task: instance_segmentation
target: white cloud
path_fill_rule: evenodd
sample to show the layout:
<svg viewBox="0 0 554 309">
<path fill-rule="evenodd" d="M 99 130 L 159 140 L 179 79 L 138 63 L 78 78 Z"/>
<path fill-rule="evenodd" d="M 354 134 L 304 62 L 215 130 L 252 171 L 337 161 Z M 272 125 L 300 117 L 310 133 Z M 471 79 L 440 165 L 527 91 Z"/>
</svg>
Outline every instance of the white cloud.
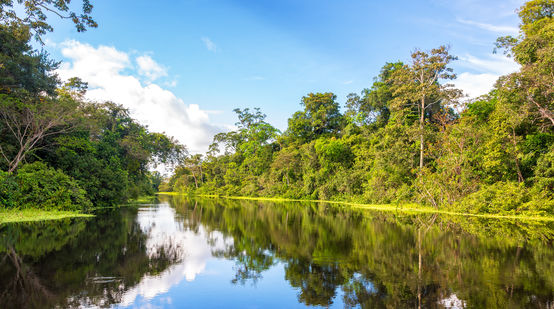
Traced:
<svg viewBox="0 0 554 309">
<path fill-rule="evenodd" d="M 89 83 L 87 98 L 96 101 L 111 101 L 121 104 L 130 110 L 133 117 L 143 124 L 148 125 L 149 129 L 156 132 L 165 132 L 187 146 L 191 152 L 203 152 L 207 150 L 213 135 L 222 129 L 210 123 L 208 112 L 202 110 L 198 104 L 186 104 L 171 92 L 153 83 L 145 85 L 133 74 L 133 68 L 128 54 L 120 51 L 113 47 L 103 46 L 96 47 L 75 41 L 67 41 L 62 44 L 62 54 L 68 60 L 60 66 L 58 73 L 63 80 L 76 76 Z M 147 58 L 142 58 L 143 70 L 152 76 L 159 75 L 154 61 L 150 62 Z"/>
<path fill-rule="evenodd" d="M 176 87 L 178 83 L 177 80 L 170 80 L 172 81 L 165 82 L 164 85 L 168 87 L 172 87 L 170 88 Z"/>
<path fill-rule="evenodd" d="M 455 86 L 461 89 L 472 98 L 488 93 L 492 88 L 499 77 L 516 71 L 519 69 L 519 65 L 513 61 L 513 60 L 502 55 L 491 55 L 484 58 L 480 58 L 467 54 L 464 56 L 459 57 L 460 60 L 457 64 L 473 72 L 465 72 L 458 74 L 458 78 L 454 82 Z"/>
<path fill-rule="evenodd" d="M 491 90 L 494 84 L 499 76 L 494 74 L 486 73 L 477 74 L 465 72 L 458 75 L 458 77 L 455 82 L 456 87 L 463 90 L 469 97 L 474 98 L 487 93 Z"/>
<path fill-rule="evenodd" d="M 138 74 L 145 76 L 152 81 L 153 81 L 161 77 L 167 76 L 167 72 L 166 69 L 157 63 L 148 55 L 143 55 L 145 56 L 140 56 L 136 58 L 137 66 L 138 64 Z"/>
<path fill-rule="evenodd" d="M 217 47 L 216 45 L 210 38 L 206 37 L 202 37 L 201 39 L 203 43 L 204 43 L 206 47 L 209 51 L 215 52 L 217 51 Z"/>
<path fill-rule="evenodd" d="M 486 58 L 480 58 L 473 56 L 469 54 L 464 55 L 459 57 L 460 62 L 459 63 L 460 65 L 479 72 L 488 72 L 500 75 L 508 74 L 518 70 L 520 66 L 510 58 L 503 55 L 497 54 L 488 55 Z"/>
<path fill-rule="evenodd" d="M 516 35 L 519 31 L 517 27 L 509 26 L 492 25 L 492 24 L 478 22 L 476 21 L 461 19 L 456 20 L 461 23 L 477 27 L 488 31 L 497 33 L 506 34 Z"/>
<path fill-rule="evenodd" d="M 341 84 L 347 85 L 351 84 L 355 81 L 351 80 L 346 80 L 348 81 L 345 81 Z"/>
</svg>

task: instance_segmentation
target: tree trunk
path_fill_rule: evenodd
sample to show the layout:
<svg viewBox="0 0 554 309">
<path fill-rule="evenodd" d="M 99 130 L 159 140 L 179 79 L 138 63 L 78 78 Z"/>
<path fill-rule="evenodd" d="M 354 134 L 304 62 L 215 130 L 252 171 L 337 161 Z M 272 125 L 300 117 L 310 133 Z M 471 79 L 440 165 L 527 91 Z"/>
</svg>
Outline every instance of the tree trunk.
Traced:
<svg viewBox="0 0 554 309">
<path fill-rule="evenodd" d="M 9 168 L 8 172 L 10 173 L 14 172 L 17 168 L 19 164 L 24 158 L 26 153 L 25 149 L 27 142 L 25 145 L 21 147 L 14 159 L 10 162 L 9 163 Z"/>
<path fill-rule="evenodd" d="M 193 179 L 194 177 L 195 184 L 195 188 L 198 189 L 198 184 L 197 179 L 195 173 L 191 171 L 192 173 Z"/>
<path fill-rule="evenodd" d="M 528 95 L 529 100 L 536 105 L 537 108 L 539 112 L 542 117 L 548 119 L 551 123 L 553 127 L 554 125 L 554 116 L 550 110 L 548 110 L 548 108 L 542 106 L 534 100 L 532 96 Z"/>
<path fill-rule="evenodd" d="M 421 231 L 422 227 L 421 226 L 418 230 L 418 271 L 417 288 L 418 308 L 421 308 L 422 300 L 421 294 L 422 276 L 422 258 L 421 241 L 422 243 L 421 236 Z"/>
<path fill-rule="evenodd" d="M 424 94 L 421 100 L 421 105 L 420 109 L 421 109 L 419 124 L 421 125 L 419 127 L 420 131 L 420 162 L 419 166 L 420 172 L 423 168 L 424 156 L 424 125 L 425 105 L 425 96 Z"/>
<path fill-rule="evenodd" d="M 12 162 L 10 162 L 8 171 L 9 173 L 13 173 L 19 164 L 19 163 L 21 160 L 18 155 Z"/>
<path fill-rule="evenodd" d="M 524 178 L 521 171 L 520 166 L 519 159 L 517 155 L 517 142 L 516 137 L 515 130 L 512 126 L 512 142 L 514 146 L 514 157 L 517 175 L 518 175 L 518 182 L 520 183 L 524 182 Z"/>
</svg>

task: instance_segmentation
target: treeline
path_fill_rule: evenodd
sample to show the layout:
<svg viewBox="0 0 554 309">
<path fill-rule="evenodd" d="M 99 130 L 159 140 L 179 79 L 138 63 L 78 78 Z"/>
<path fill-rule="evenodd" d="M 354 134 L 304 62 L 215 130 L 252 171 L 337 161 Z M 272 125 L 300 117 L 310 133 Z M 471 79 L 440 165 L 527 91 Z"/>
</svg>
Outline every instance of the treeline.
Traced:
<svg viewBox="0 0 554 309">
<path fill-rule="evenodd" d="M 503 51 L 522 66 L 518 72 L 501 77 L 491 92 L 469 102 L 463 98 L 462 93 L 446 82 L 456 77 L 449 65 L 455 59 L 444 46 L 428 51 L 415 51 L 409 63 L 387 63 L 369 88 L 348 96 L 343 114 L 334 93 L 310 93 L 301 99 L 302 108 L 288 120 L 288 128 L 282 133 L 265 121 L 265 115 L 258 109 L 235 109 L 238 117 L 237 130 L 216 135 L 208 153 L 204 156 L 189 156 L 161 186 L 161 190 L 226 195 L 268 196 L 308 199 L 343 200 L 376 203 L 416 202 L 444 209 L 476 213 L 517 213 L 554 214 L 554 24 L 553 20 L 554 4 L 551 0 L 534 0 L 526 3 L 518 11 L 521 20 L 519 37 L 500 37 L 496 43 L 498 51 Z"/>
<path fill-rule="evenodd" d="M 159 173 L 151 172 L 151 167 L 159 163 L 177 162 L 186 152 L 185 148 L 163 134 L 153 133 L 130 117 L 128 110 L 112 102 L 94 103 L 84 100 L 87 84 L 75 77 L 63 84 L 54 72 L 59 63 L 50 59 L 45 51 L 33 49 L 29 42 L 33 36 L 40 41 L 40 36 L 52 28 L 46 22 L 45 15 L 38 14 L 46 9 L 62 12 L 70 11 L 64 1 L 37 3 L 26 0 L 28 10 L 22 18 L 10 9 L 13 1 L 4 1 L 0 6 L 0 107 L 0 208 L 33 208 L 75 210 L 83 210 L 93 207 L 103 207 L 123 203 L 129 198 L 156 192 L 162 179 Z M 83 13 L 72 19 L 80 32 L 95 24 L 88 14 L 92 8 L 88 1 L 84 1 Z"/>
</svg>

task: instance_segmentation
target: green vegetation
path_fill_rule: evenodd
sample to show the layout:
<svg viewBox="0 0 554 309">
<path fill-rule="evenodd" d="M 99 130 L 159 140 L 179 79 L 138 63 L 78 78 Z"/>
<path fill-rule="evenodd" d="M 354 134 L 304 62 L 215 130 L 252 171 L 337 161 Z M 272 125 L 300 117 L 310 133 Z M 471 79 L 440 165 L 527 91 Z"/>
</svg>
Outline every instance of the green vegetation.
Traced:
<svg viewBox="0 0 554 309">
<path fill-rule="evenodd" d="M 156 196 L 154 195 L 144 195 L 146 196 L 142 196 L 129 200 L 130 205 L 131 204 L 152 204 L 156 202 Z"/>
<path fill-rule="evenodd" d="M 0 210 L 0 224 L 23 222 L 39 221 L 52 220 L 58 220 L 66 218 L 88 217 L 92 217 L 92 215 L 69 211 L 46 211 L 38 209 L 33 209 L 17 210 L 12 209 L 8 210 Z"/>
<path fill-rule="evenodd" d="M 130 117 L 129 111 L 113 102 L 89 102 L 84 99 L 88 84 L 74 77 L 63 85 L 53 71 L 59 66 L 43 51 L 34 50 L 29 43 L 32 37 L 41 42 L 41 36 L 53 28 L 46 21 L 46 11 L 69 18 L 80 32 L 97 26 L 91 15 L 92 7 L 89 1 L 83 1 L 82 13 L 71 12 L 68 1 L 3 1 L 0 6 L 0 202 L 2 209 L 31 209 L 84 211 L 117 205 L 160 190 L 201 194 L 277 197 L 293 199 L 342 201 L 369 204 L 419 204 L 442 211 L 470 214 L 548 216 L 554 214 L 554 42 L 553 4 L 551 0 L 531 0 L 518 10 L 521 20 L 519 37 L 500 37 L 495 44 L 522 66 L 519 71 L 500 78 L 490 94 L 468 101 L 448 81 L 456 77 L 450 65 L 456 59 L 444 45 L 429 51 L 416 50 L 408 63 L 394 62 L 385 64 L 371 86 L 357 94 L 349 94 L 343 111 L 334 93 L 310 93 L 301 99 L 302 109 L 291 116 L 286 130 L 281 132 L 265 121 L 265 115 L 258 109 L 234 109 L 238 117 L 237 130 L 217 134 L 207 155 L 187 155 L 186 148 L 164 134 L 153 133 Z M 161 164 L 179 164 L 172 176 L 164 181 L 151 167 Z M 13 7 L 14 3 L 24 4 L 27 9 L 20 14 Z"/>
<path fill-rule="evenodd" d="M 455 211 L 441 210 L 433 207 L 420 204 L 411 203 L 393 204 L 369 204 L 341 201 L 317 200 L 295 199 L 275 197 L 260 197 L 238 196 L 209 195 L 205 194 L 190 194 L 175 192 L 158 192 L 157 195 L 180 196 L 185 196 L 203 198 L 218 198 L 234 200 L 246 200 L 257 201 L 276 202 L 280 203 L 285 202 L 301 202 L 318 203 L 341 206 L 345 206 L 352 209 L 368 210 L 372 210 L 410 214 L 420 214 L 424 213 L 431 214 L 439 214 L 457 216 L 504 219 L 530 220 L 541 221 L 554 221 L 554 216 L 550 215 L 514 214 L 515 215 L 480 213 L 470 213 L 462 211 Z M 152 201 L 146 200 L 144 203 Z"/>
<path fill-rule="evenodd" d="M 343 201 L 374 204 L 416 203 L 442 211 L 494 215 L 550 216 L 554 214 L 554 34 L 553 2 L 549 0 L 532 0 L 523 5 L 518 12 L 521 20 L 519 37 L 499 37 L 496 50 L 503 50 L 522 66 L 519 71 L 500 78 L 491 93 L 469 101 L 447 82 L 456 77 L 449 64 L 456 59 L 444 46 L 428 51 L 415 50 L 409 63 L 394 62 L 385 64 L 371 86 L 358 94 L 349 94 L 343 114 L 334 93 L 310 93 L 301 99 L 303 109 L 293 114 L 285 131 L 281 133 L 265 121 L 265 115 L 258 109 L 237 109 L 237 130 L 218 134 L 206 155 L 189 157 L 176 168 L 174 174 L 160 186 L 161 191 L 230 196 L 278 197 L 294 199 Z"/>
<path fill-rule="evenodd" d="M 12 209 L 25 210 L 30 209 L 53 210 L 52 213 L 38 212 L 32 219 L 50 218 L 70 215 L 59 211 L 83 212 L 124 203 L 127 199 L 155 193 L 161 180 L 159 173 L 149 171 L 154 165 L 179 161 L 186 149 L 171 138 L 159 133 L 153 133 L 130 117 L 128 110 L 112 102 L 89 102 L 84 99 L 88 84 L 74 77 L 62 85 L 54 71 L 60 64 L 48 58 L 44 51 L 33 50 L 30 44 L 32 35 L 40 41 L 41 35 L 53 28 L 46 23 L 45 11 L 68 15 L 80 32 L 89 27 L 96 27 L 96 23 L 89 17 L 92 7 L 88 1 L 83 1 L 83 13 L 79 15 L 69 10 L 69 1 L 1 1 L 0 6 L 0 111 L 0 210 Z M 26 10 L 19 17 L 12 7 L 14 3 L 25 3 Z M 19 219 L 28 217 L 29 212 L 23 212 Z"/>
</svg>

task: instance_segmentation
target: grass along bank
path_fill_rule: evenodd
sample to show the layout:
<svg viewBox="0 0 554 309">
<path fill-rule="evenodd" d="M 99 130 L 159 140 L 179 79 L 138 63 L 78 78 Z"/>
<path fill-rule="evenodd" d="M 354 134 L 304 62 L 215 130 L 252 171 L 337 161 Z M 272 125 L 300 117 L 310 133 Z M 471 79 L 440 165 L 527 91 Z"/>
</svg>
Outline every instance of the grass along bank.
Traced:
<svg viewBox="0 0 554 309">
<path fill-rule="evenodd" d="M 94 217 L 94 214 L 87 214 L 75 211 L 46 210 L 36 209 L 0 209 L 0 224 L 8 223 L 27 222 L 32 222 L 50 220 L 55 220 L 67 218 L 88 217 Z M 139 204 L 151 204 L 156 198 L 153 194 L 148 196 L 142 196 L 133 200 L 131 200 L 126 204 L 119 205 L 111 207 L 101 207 L 89 209 L 89 211 L 93 211 L 101 209 L 116 208 L 127 206 L 135 206 Z"/>
<path fill-rule="evenodd" d="M 406 213 L 434 213 L 451 215 L 486 218 L 509 219 L 547 221 L 554 221 L 554 216 L 548 215 L 543 216 L 531 215 L 526 215 L 522 214 L 518 215 L 488 214 L 476 214 L 439 210 L 435 208 L 412 203 L 400 204 L 367 204 L 351 202 L 338 201 L 316 200 L 294 199 L 267 197 L 228 196 L 218 195 L 194 194 L 171 192 L 158 192 L 157 195 L 186 195 L 209 198 L 221 198 L 239 200 L 271 201 L 276 202 L 307 202 L 324 203 L 348 206 L 354 209 L 360 209 L 384 211 L 398 211 Z"/>
<path fill-rule="evenodd" d="M 0 211 L 0 224 L 8 223 L 25 222 L 30 222 L 50 220 L 55 220 L 67 218 L 86 217 L 94 217 L 90 214 L 85 214 L 77 212 L 71 211 L 56 211 L 54 210 L 50 211 L 34 209 L 27 209 L 23 210 L 13 209 L 5 209 Z"/>
</svg>

